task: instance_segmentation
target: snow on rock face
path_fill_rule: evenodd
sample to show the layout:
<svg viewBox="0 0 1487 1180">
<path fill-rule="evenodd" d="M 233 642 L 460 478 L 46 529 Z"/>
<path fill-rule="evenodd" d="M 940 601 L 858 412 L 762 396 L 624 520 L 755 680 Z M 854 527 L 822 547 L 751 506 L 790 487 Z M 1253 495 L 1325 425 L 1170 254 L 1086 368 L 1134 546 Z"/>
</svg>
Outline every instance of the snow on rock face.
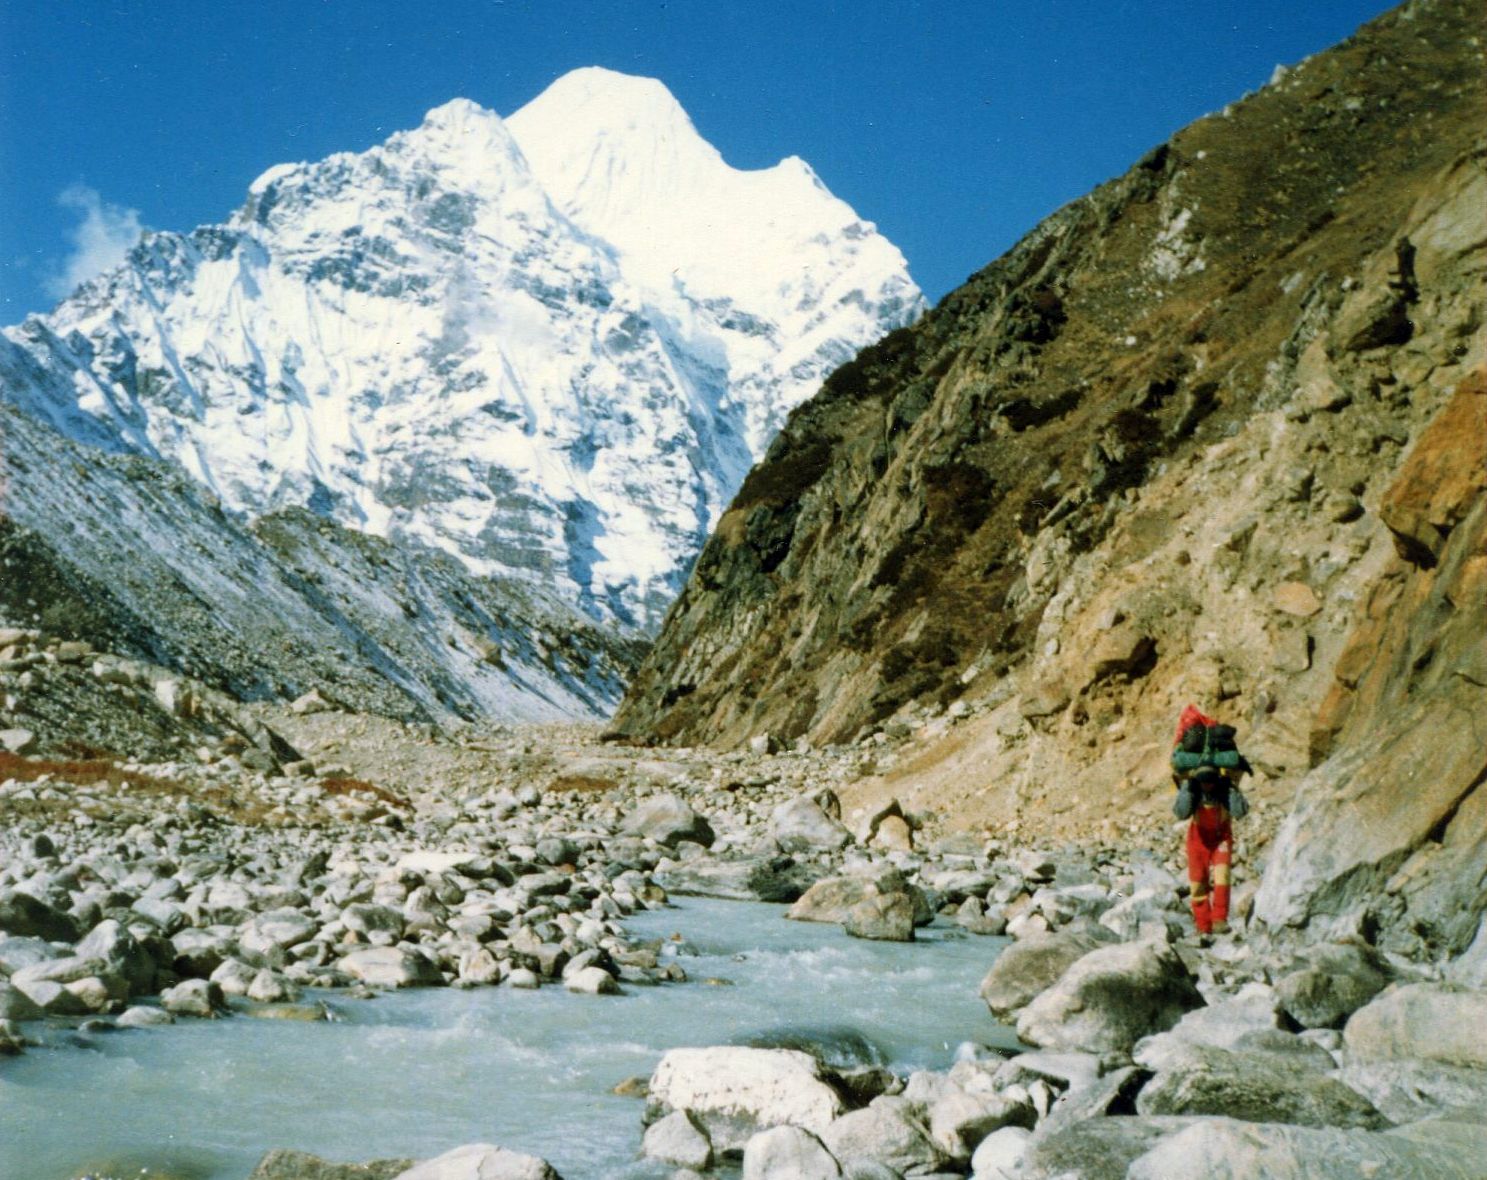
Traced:
<svg viewBox="0 0 1487 1180">
<path fill-rule="evenodd" d="M 122 267 L 85 285 L 51 313 L 5 331 L 48 376 L 46 380 L 4 383 L 3 396 L 75 439 L 175 459 L 232 507 L 254 513 L 297 504 L 371 533 L 415 539 L 454 552 L 479 573 L 512 573 L 559 587 L 592 614 L 648 628 L 658 623 L 709 529 L 787 413 L 858 348 L 917 316 L 923 303 L 897 250 L 827 191 L 798 159 L 755 173 L 730 169 L 660 83 L 590 68 L 566 76 L 508 121 L 461 98 L 430 111 L 423 124 L 364 152 L 272 168 L 251 185 L 245 205 L 224 225 L 147 236 Z"/>
</svg>

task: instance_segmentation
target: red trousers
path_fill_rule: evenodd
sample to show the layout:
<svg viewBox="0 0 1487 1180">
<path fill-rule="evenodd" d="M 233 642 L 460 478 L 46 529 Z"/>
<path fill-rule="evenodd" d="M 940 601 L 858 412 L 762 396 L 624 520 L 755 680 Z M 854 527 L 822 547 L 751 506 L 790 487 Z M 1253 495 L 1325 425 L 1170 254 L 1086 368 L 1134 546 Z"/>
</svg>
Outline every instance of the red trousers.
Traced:
<svg viewBox="0 0 1487 1180">
<path fill-rule="evenodd" d="M 1201 934 L 1211 933 L 1215 922 L 1227 922 L 1230 896 L 1230 868 L 1232 856 L 1232 830 L 1227 810 L 1215 804 L 1205 804 L 1197 809 L 1187 830 L 1186 849 L 1190 887 L 1190 902 L 1197 929 Z"/>
</svg>

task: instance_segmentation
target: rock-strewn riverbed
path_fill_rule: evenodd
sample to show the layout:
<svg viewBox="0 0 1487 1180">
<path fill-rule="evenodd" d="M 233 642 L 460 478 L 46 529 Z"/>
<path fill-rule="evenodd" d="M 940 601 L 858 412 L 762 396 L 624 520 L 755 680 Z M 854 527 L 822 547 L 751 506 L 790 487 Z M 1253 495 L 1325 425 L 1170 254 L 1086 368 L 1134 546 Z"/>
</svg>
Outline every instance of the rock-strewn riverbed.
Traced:
<svg viewBox="0 0 1487 1180">
<path fill-rule="evenodd" d="M 9 758 L 0 792 L 0 1029 L 11 1052 L 75 1026 L 82 1038 L 168 1036 L 149 1026 L 252 1013 L 317 1021 L 376 991 L 424 986 L 541 991 L 584 1023 L 609 992 L 728 991 L 650 927 L 673 895 L 696 893 L 790 903 L 792 918 L 822 922 L 821 938 L 886 945 L 921 937 L 932 918 L 984 951 L 984 1029 L 922 1030 L 929 1052 L 835 1061 L 809 1036 L 743 1046 L 736 1030 L 651 1044 L 624 1153 L 642 1152 L 658 1168 L 739 1166 L 749 1178 L 974 1174 L 980 1177 L 1171 1175 L 1221 1149 L 1240 1174 L 1352 1175 L 1371 1160 L 1398 1174 L 1481 1176 L 1487 1132 L 1460 1112 L 1487 1099 L 1487 1004 L 1466 961 L 1450 968 L 1383 955 L 1357 937 L 1328 945 L 1271 946 L 1243 936 L 1244 886 L 1237 933 L 1202 947 L 1191 937 L 1171 850 L 1027 848 L 974 835 L 937 833 L 927 819 L 888 805 L 869 815 L 841 815 L 837 791 L 861 772 L 859 749 L 718 755 L 611 748 L 581 729 L 503 731 L 451 740 L 309 705 L 268 718 L 303 759 L 257 771 L 222 740 L 170 761 L 142 764 Z M 515 1142 L 423 1166 L 417 1176 L 549 1174 Z M 778 1023 L 789 1024 L 807 980 L 780 987 Z M 281 1155 L 260 1176 L 311 1175 L 310 1163 Z M 928 967 L 943 946 L 914 948 Z M 842 994 L 844 1016 L 865 1006 Z M 452 1126 L 450 1150 L 468 1135 Z"/>
</svg>

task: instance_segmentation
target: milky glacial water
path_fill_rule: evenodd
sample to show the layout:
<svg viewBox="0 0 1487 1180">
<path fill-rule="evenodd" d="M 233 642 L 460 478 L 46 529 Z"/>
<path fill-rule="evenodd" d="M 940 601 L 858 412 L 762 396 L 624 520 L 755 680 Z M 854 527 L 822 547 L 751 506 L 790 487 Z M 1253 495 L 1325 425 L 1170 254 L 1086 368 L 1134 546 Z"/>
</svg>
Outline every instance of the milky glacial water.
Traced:
<svg viewBox="0 0 1487 1180">
<path fill-rule="evenodd" d="M 977 997 L 977 985 L 1005 939 L 966 937 L 953 928 L 931 928 L 910 945 L 849 939 L 839 927 L 783 921 L 783 906 L 681 898 L 675 908 L 638 915 L 626 924 L 634 935 L 655 938 L 678 933 L 700 953 L 680 959 L 693 982 L 650 988 L 629 986 L 620 997 L 576 997 L 555 986 L 538 991 L 421 989 L 360 1001 L 322 993 L 342 1020 L 330 1024 L 235 1018 L 95 1034 L 48 1029 L 45 1046 L 0 1062 L 0 1179 L 65 1180 L 92 1166 L 113 1175 L 204 1180 L 243 1180 L 266 1150 L 289 1146 L 342 1162 L 391 1157 L 427 1158 L 464 1143 L 489 1142 L 545 1157 L 569 1180 L 650 1180 L 672 1171 L 638 1159 L 642 1102 L 608 1092 L 622 1078 L 650 1074 L 662 1054 L 674 1046 L 738 1043 L 780 1029 L 859 1033 L 876 1057 L 897 1069 L 948 1066 L 960 1041 L 1014 1045 L 1010 1030 L 997 1025 Z"/>
</svg>

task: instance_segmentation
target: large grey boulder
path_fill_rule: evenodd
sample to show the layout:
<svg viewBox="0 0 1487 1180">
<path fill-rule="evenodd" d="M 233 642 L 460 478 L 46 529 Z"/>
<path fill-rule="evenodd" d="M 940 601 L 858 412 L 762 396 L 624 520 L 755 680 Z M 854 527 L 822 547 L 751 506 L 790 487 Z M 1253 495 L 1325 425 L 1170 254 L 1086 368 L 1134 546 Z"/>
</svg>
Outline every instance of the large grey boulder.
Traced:
<svg viewBox="0 0 1487 1180">
<path fill-rule="evenodd" d="M 0 894 L 0 931 L 14 936 L 32 936 L 54 942 L 73 942 L 80 936 L 76 921 L 69 915 L 24 892 L 12 890 Z"/>
<path fill-rule="evenodd" d="M 76 946 L 76 953 L 79 957 L 95 960 L 105 965 L 107 970 L 125 978 L 132 994 L 141 994 L 153 991 L 157 964 L 150 953 L 119 922 L 108 918 L 93 928 Z"/>
<path fill-rule="evenodd" d="M 31 1020 L 40 1018 L 43 1014 L 42 1008 L 24 992 L 4 981 L 0 981 L 0 1020 Z"/>
<path fill-rule="evenodd" d="M 1037 996 L 1019 1015 L 1016 1027 L 1020 1039 L 1035 1046 L 1101 1053 L 1128 1053 L 1141 1037 L 1172 1027 L 1186 1012 L 1204 1004 L 1192 977 L 1178 955 L 1166 943 L 1152 941 L 1109 946 L 1090 952 L 1068 969 L 1053 986 Z"/>
<path fill-rule="evenodd" d="M 192 979 L 183 982 L 161 993 L 161 1005 L 167 1013 L 202 1018 L 212 1018 L 225 1008 L 225 999 L 221 990 L 218 986 L 206 980 Z"/>
<path fill-rule="evenodd" d="M 650 1079 L 648 1098 L 660 1111 L 689 1110 L 708 1135 L 716 1152 L 741 1152 L 752 1133 L 775 1126 L 796 1125 L 819 1134 L 846 1109 L 841 1097 L 823 1077 L 821 1065 L 812 1055 L 796 1050 L 718 1046 L 674 1049 L 664 1055 Z"/>
<path fill-rule="evenodd" d="M 1189 1044 L 1167 1058 L 1162 1069 L 1140 1090 L 1135 1107 L 1142 1115 L 1221 1115 L 1253 1122 L 1273 1122 L 1317 1126 L 1378 1128 L 1385 1121 L 1371 1103 L 1353 1089 L 1318 1069 L 1304 1057 L 1292 1054 L 1228 1050 Z"/>
<path fill-rule="evenodd" d="M 915 912 L 913 900 L 906 892 L 865 898 L 851 908 L 844 922 L 845 932 L 851 936 L 869 940 L 892 941 L 914 941 Z"/>
<path fill-rule="evenodd" d="M 1088 1119 L 1046 1134 L 1035 1133 L 1026 1145 L 1018 1180 L 1113 1180 L 1125 1180 L 1129 1164 L 1165 1138 L 1195 1123 L 1197 1119 L 1169 1116 L 1118 1116 Z"/>
<path fill-rule="evenodd" d="M 711 1143 L 706 1133 L 686 1110 L 677 1110 L 647 1127 L 642 1142 L 642 1154 L 646 1157 L 679 1167 L 702 1171 L 710 1167 L 713 1155 Z"/>
<path fill-rule="evenodd" d="M 1398 987 L 1382 994 L 1352 1015 L 1344 1030 L 1344 1045 L 1349 1056 L 1358 1059 L 1385 1059 L 1418 1058 L 1450 1066 L 1487 1070 L 1487 992 L 1456 988 L 1445 985 L 1421 983 Z"/>
<path fill-rule="evenodd" d="M 1304 1177 L 1308 1180 L 1356 1180 L 1360 1177 L 1419 1178 L 1423 1180 L 1480 1180 L 1487 1172 L 1487 1128 L 1475 1123 L 1428 1122 L 1384 1132 L 1262 1124 L 1217 1118 L 1201 1120 L 1161 1141 L 1128 1165 L 1127 1180 L 1252 1180 L 1256 1177 Z"/>
<path fill-rule="evenodd" d="M 800 1127 L 780 1126 L 757 1133 L 750 1138 L 743 1151 L 742 1180 L 839 1180 L 842 1174 L 837 1162 L 816 1136 Z"/>
<path fill-rule="evenodd" d="M 729 858 L 699 858 L 671 865 L 656 875 L 656 882 L 673 894 L 783 903 L 793 903 L 803 896 L 820 877 L 820 870 L 798 862 L 789 856 L 770 855 Z"/>
<path fill-rule="evenodd" d="M 1305 965 L 1279 978 L 1274 987 L 1283 1010 L 1302 1028 L 1340 1028 L 1351 1014 L 1366 1004 L 1390 982 L 1391 973 L 1379 955 L 1370 948 L 1351 944 L 1321 944 L 1307 947 Z"/>
<path fill-rule="evenodd" d="M 242 950 L 259 955 L 270 955 L 275 951 L 287 950 L 311 939 L 319 928 L 314 919 L 298 910 L 285 907 L 258 914 L 239 935 L 239 943 Z"/>
<path fill-rule="evenodd" d="M 356 979 L 370 986 L 389 988 L 400 988 L 430 984 L 437 985 L 443 981 L 438 968 L 421 954 L 395 946 L 359 949 L 344 956 L 338 961 L 337 966 Z"/>
<path fill-rule="evenodd" d="M 0 936 L 0 976 L 8 975 L 38 963 L 67 956 L 71 952 L 60 949 L 45 939 L 29 936 Z"/>
<path fill-rule="evenodd" d="M 560 1176 L 545 1160 L 488 1144 L 472 1144 L 459 1147 L 432 1159 L 415 1165 L 397 1176 L 395 1180 L 561 1180 Z"/>
<path fill-rule="evenodd" d="M 786 917 L 792 920 L 840 924 L 845 922 L 855 906 L 879 894 L 880 890 L 874 880 L 860 875 L 849 874 L 824 878 L 811 885 L 786 913 Z"/>
<path fill-rule="evenodd" d="M 925 1105 L 924 1123 L 934 1144 L 948 1160 L 963 1164 L 987 1135 L 1008 1125 L 1020 1125 L 1030 1122 L 1031 1112 L 1027 1106 L 1004 1094 L 983 1091 L 971 1092 L 953 1081 Z"/>
<path fill-rule="evenodd" d="M 847 828 L 827 814 L 812 798 L 801 796 L 781 804 L 772 811 L 770 822 L 770 833 L 782 849 L 788 852 L 819 849 L 834 850 L 844 847 L 853 840 Z"/>
<path fill-rule="evenodd" d="M 347 929 L 361 935 L 371 942 L 389 945 L 402 937 L 406 921 L 400 911 L 390 906 L 373 903 L 353 903 L 345 908 L 339 917 Z"/>
<path fill-rule="evenodd" d="M 1003 1020 L 1012 1016 L 1058 980 L 1066 970 L 1085 955 L 1108 942 L 1088 932 L 1061 931 L 1029 935 L 1003 948 L 982 982 L 979 993 L 994 1016 Z"/>
<path fill-rule="evenodd" d="M 902 1098 L 881 1097 L 875 1100 L 866 1108 L 844 1114 L 827 1126 L 820 1134 L 822 1143 L 835 1159 L 847 1168 L 856 1160 L 870 1160 L 885 1164 L 901 1172 L 933 1170 L 947 1158 L 934 1142 L 927 1128 L 914 1116 L 911 1104 Z"/>
<path fill-rule="evenodd" d="M 711 824 L 675 794 L 661 794 L 647 797 L 622 821 L 620 829 L 622 834 L 644 837 L 669 848 L 685 841 L 711 847 L 715 837 Z"/>
<path fill-rule="evenodd" d="M 1233 996 L 1187 1012 L 1167 1031 L 1154 1035 L 1149 1041 L 1178 1042 L 1232 1049 L 1251 1034 L 1276 1030 L 1282 1026 L 1282 1018 L 1278 1008 L 1279 1001 L 1274 989 L 1264 983 L 1249 983 Z M 1147 1040 L 1137 1046 L 1136 1058 L 1141 1061 L 1141 1051 Z"/>
</svg>

